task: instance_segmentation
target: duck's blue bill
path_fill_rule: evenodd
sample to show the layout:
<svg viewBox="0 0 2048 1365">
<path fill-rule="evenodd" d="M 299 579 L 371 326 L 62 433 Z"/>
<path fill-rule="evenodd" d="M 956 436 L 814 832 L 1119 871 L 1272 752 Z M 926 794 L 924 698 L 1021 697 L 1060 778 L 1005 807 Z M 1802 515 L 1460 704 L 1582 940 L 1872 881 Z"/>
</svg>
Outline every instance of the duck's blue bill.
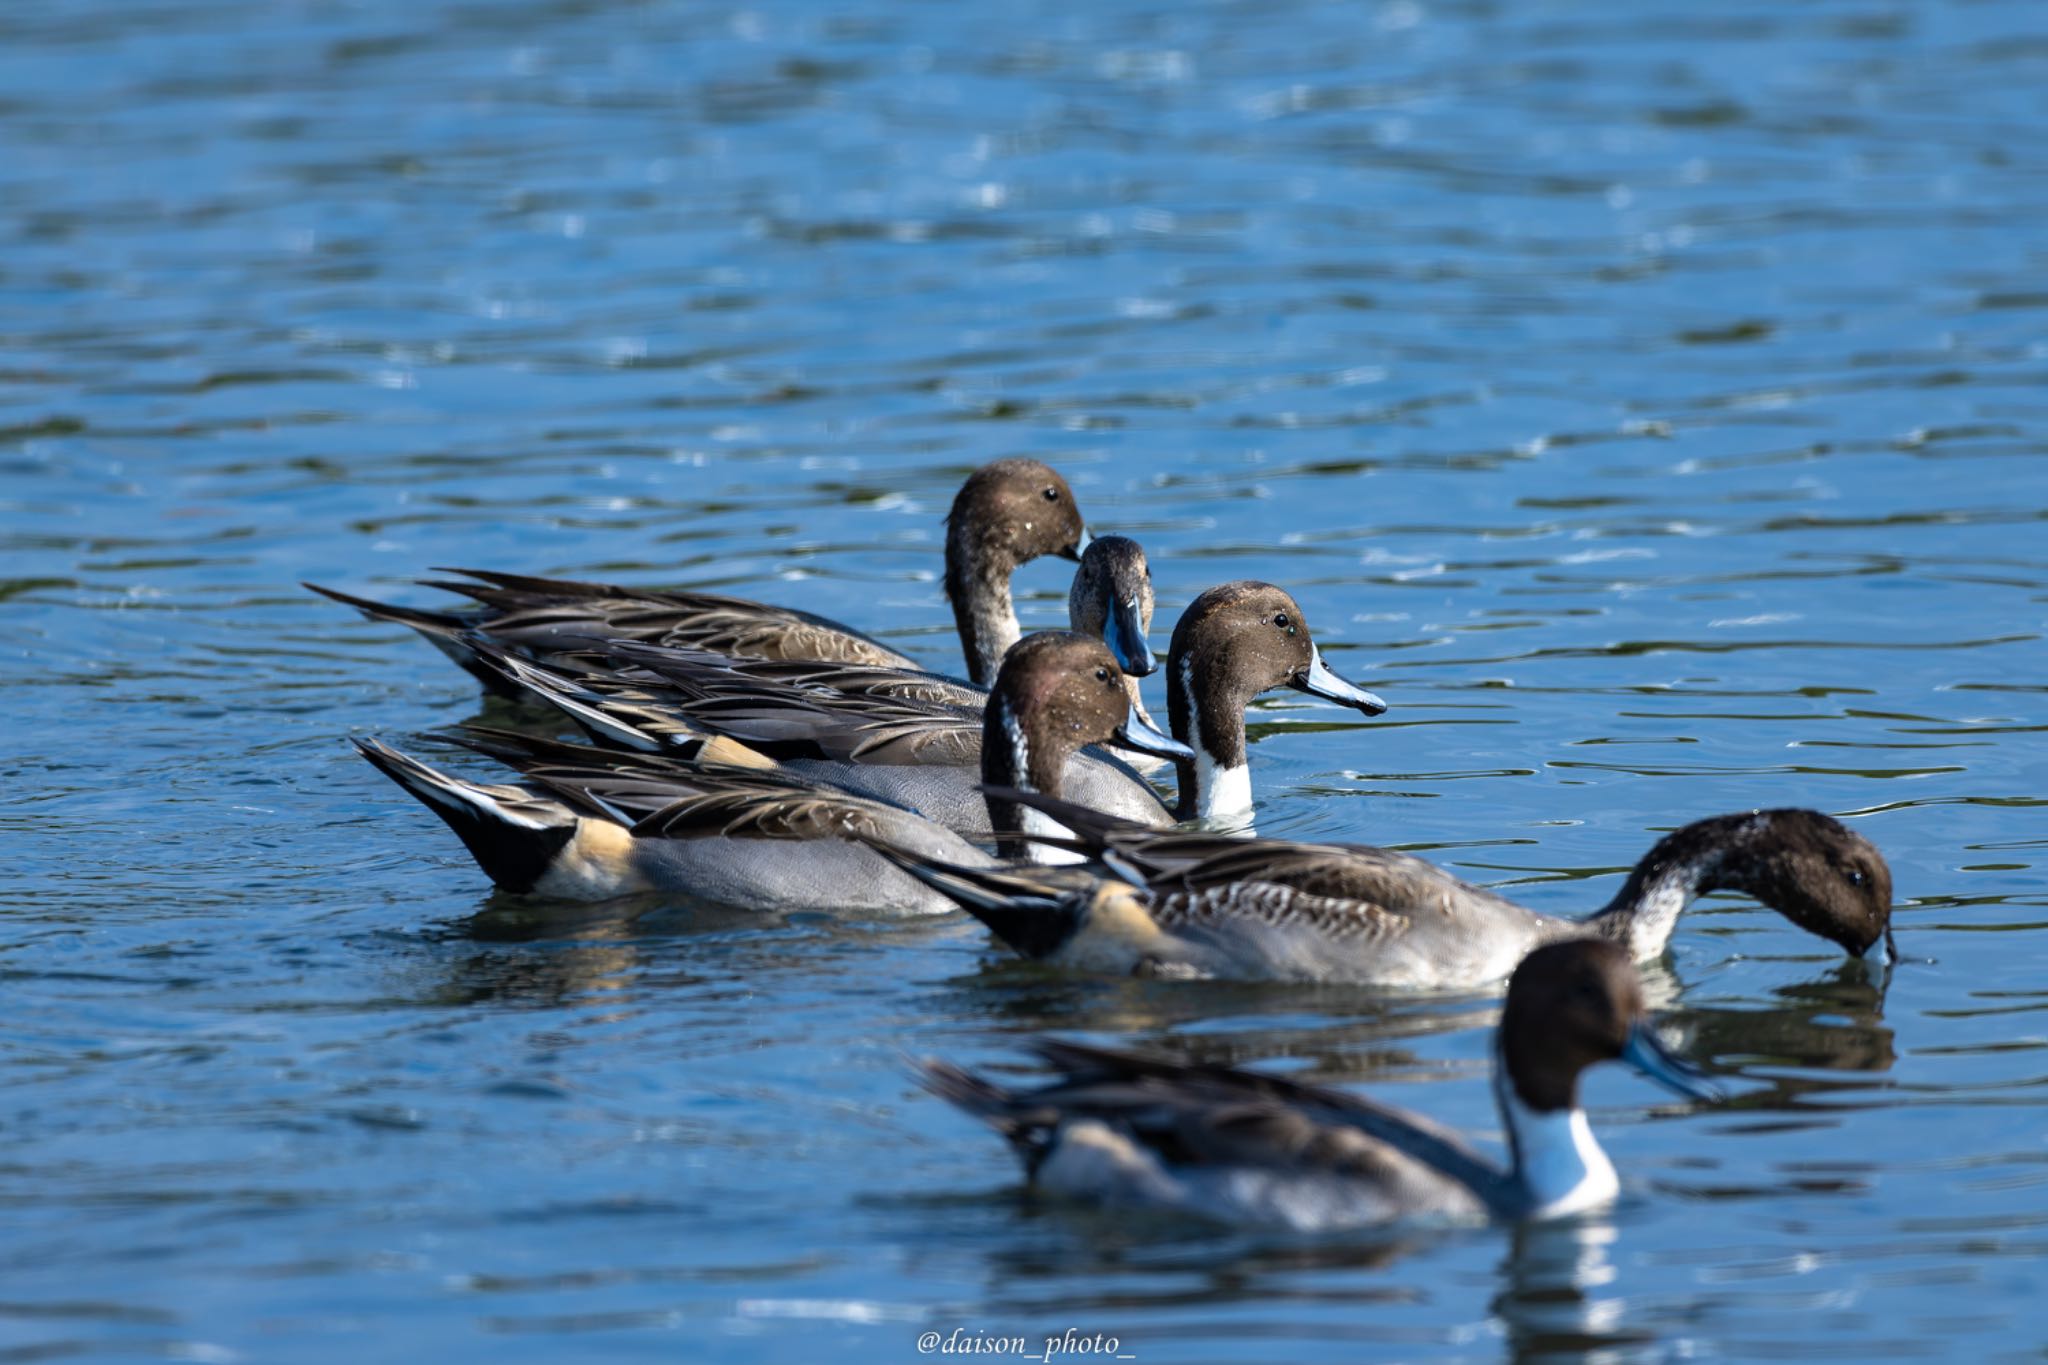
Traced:
<svg viewBox="0 0 2048 1365">
<path fill-rule="evenodd" d="M 1144 720 L 1135 704 L 1129 708 L 1125 721 L 1114 732 L 1115 741 L 1120 745 L 1142 753 L 1152 754 L 1167 758 L 1192 762 L 1196 757 L 1192 749 L 1159 731 Z"/>
<path fill-rule="evenodd" d="M 1318 651 L 1312 648 L 1311 661 L 1307 669 L 1290 680 L 1287 685 L 1297 690 L 1357 709 L 1368 715 L 1380 715 L 1388 709 L 1386 703 L 1374 694 L 1340 677 L 1328 668 Z"/>
<path fill-rule="evenodd" d="M 1105 624 L 1105 641 L 1125 675 L 1142 678 L 1155 672 L 1158 666 L 1157 658 L 1146 640 L 1138 603 L 1135 598 L 1112 605 Z"/>
<path fill-rule="evenodd" d="M 1682 1095 L 1707 1102 L 1717 1102 L 1725 1098 L 1719 1088 L 1709 1083 L 1698 1068 L 1668 1050 L 1646 1022 L 1634 1026 L 1621 1058 L 1647 1077 Z"/>
</svg>

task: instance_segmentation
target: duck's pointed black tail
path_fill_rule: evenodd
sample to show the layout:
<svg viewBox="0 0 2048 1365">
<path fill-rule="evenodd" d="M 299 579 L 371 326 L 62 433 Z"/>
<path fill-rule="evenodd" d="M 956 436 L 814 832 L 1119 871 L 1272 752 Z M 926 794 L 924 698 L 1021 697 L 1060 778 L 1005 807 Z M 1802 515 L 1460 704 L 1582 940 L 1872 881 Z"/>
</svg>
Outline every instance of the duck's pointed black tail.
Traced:
<svg viewBox="0 0 2048 1365">
<path fill-rule="evenodd" d="M 443 773 L 376 740 L 357 739 L 353 743 L 364 758 L 435 813 L 458 835 L 484 872 L 502 889 L 517 892 L 531 891 L 576 833 L 578 816 L 563 804 L 513 788 L 490 787 Z"/>
<path fill-rule="evenodd" d="M 416 631 L 454 662 L 472 675 L 489 691 L 507 697 L 522 696 L 520 689 L 478 658 L 469 641 L 469 632 L 477 623 L 473 616 L 452 612 L 436 611 L 371 600 L 305 581 L 302 587 L 356 610 L 371 620 L 401 624 Z"/>
</svg>

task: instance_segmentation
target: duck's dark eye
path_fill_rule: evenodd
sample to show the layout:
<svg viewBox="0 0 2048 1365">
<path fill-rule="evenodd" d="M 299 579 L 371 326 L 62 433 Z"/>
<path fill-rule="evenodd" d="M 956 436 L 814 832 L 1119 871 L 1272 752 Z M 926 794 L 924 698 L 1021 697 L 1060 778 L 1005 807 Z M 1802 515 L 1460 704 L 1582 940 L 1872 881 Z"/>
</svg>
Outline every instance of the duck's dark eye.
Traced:
<svg viewBox="0 0 2048 1365">
<path fill-rule="evenodd" d="M 1272 622 L 1278 627 L 1284 629 L 1289 629 L 1291 625 L 1290 618 L 1286 612 L 1277 613 Z"/>
<path fill-rule="evenodd" d="M 1098 667 L 1094 674 L 1098 680 L 1107 683 L 1110 679 L 1107 667 Z"/>
<path fill-rule="evenodd" d="M 1863 871 L 1855 869 L 1850 869 L 1845 874 L 1847 881 L 1853 886 L 1860 888 L 1866 884 L 1867 877 Z"/>
<path fill-rule="evenodd" d="M 1058 488 L 1049 486 L 1042 490 L 1042 495 L 1047 502 L 1056 502 L 1059 498 Z"/>
</svg>

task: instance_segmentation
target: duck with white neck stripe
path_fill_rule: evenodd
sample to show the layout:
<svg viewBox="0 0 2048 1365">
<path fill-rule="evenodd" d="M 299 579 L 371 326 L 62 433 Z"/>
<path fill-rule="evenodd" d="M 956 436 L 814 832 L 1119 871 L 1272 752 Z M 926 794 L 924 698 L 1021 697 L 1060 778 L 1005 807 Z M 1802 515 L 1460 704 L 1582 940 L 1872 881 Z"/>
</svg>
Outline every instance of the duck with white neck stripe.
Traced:
<svg viewBox="0 0 2048 1365">
<path fill-rule="evenodd" d="M 1366 846 L 1233 837 L 1192 831 L 1156 831 L 1034 793 L 991 793 L 1039 808 L 1078 837 L 1069 846 L 1098 860 L 1089 866 L 1047 870 L 964 869 L 903 857 L 905 869 L 952 894 L 1020 952 L 1087 971 L 1259 980 L 1323 981 L 1421 988 L 1477 987 L 1501 979 L 1532 947 L 1579 937 L 1614 941 L 1640 961 L 1662 953 L 1680 912 L 1693 897 L 1720 887 L 1748 892 L 1802 928 L 1866 959 L 1891 957 L 1891 875 L 1882 855 L 1863 837 L 1826 814 L 1797 808 L 1743 812 L 1695 821 L 1659 839 L 1606 907 L 1580 920 L 1543 914 L 1468 883 L 1411 854 Z"/>
<path fill-rule="evenodd" d="M 983 719 L 955 698 L 922 702 L 918 675 L 904 674 L 902 689 L 891 688 L 881 670 L 863 668 L 860 687 L 814 686 L 790 679 L 791 665 L 736 663 L 698 652 L 625 641 L 605 650 L 614 668 L 592 668 L 581 656 L 538 664 L 481 642 L 478 655 L 579 720 L 602 742 L 656 752 L 715 733 L 757 749 L 791 771 L 914 808 L 958 832 L 977 837 L 992 830 L 977 783 Z M 1240 825 L 1251 817 L 1243 708 L 1261 691 L 1288 685 L 1377 715 L 1386 708 L 1378 698 L 1335 676 L 1323 665 L 1292 597 L 1272 585 L 1240 581 L 1202 593 L 1176 630 L 1167 672 L 1194 681 L 1195 704 L 1172 700 L 1182 810 L 1208 811 L 1216 819 Z M 1071 751 L 1064 795 L 1079 804 L 1151 828 L 1166 828 L 1177 818 L 1130 766 L 1090 746 Z M 1193 749 L 1197 736 L 1209 755 L 1236 755 L 1219 800 L 1214 766 Z"/>
<path fill-rule="evenodd" d="M 906 913 L 945 910 L 950 899 L 900 872 L 877 848 L 969 865 L 991 865 L 990 856 L 913 808 L 806 776 L 727 738 L 674 736 L 661 752 L 616 752 L 502 731 L 472 732 L 466 741 L 521 771 L 521 785 L 484 785 L 446 774 L 375 742 L 358 743 L 366 758 L 445 821 L 501 889 L 584 901 L 655 890 L 680 890 L 723 903 L 767 910 L 832 909 Z M 1080 746 L 1110 738 L 1161 748 L 1169 758 L 1185 751 L 1137 720 L 1113 660 L 1100 640 L 1065 632 L 1030 636 L 1007 656 L 984 719 L 954 718 L 951 732 L 927 737 L 940 753 L 906 751 L 900 770 L 945 778 L 973 739 L 983 781 L 1061 788 L 1069 759 Z M 984 823 L 1001 833 L 1069 833 L 1063 827 L 1013 800 L 984 797 L 970 774 L 950 779 L 982 807 Z M 1015 842 L 1014 850 L 1063 857 L 1043 844 Z M 507 675 L 516 679 L 540 665 L 513 661 Z M 870 731 L 866 740 L 887 745 L 902 741 Z"/>
<path fill-rule="evenodd" d="M 1025 638 L 1006 657 L 985 713 L 752 680 L 714 658 L 636 645 L 617 646 L 616 657 L 633 666 L 630 674 L 554 666 L 520 658 L 479 640 L 478 655 L 541 699 L 559 707 L 604 744 L 643 752 L 692 754 L 716 736 L 761 766 L 910 809 L 970 838 L 1022 829 L 992 816 L 983 783 L 1032 786 L 1043 794 L 1065 793 L 1088 807 L 1165 825 L 1169 820 L 1155 792 L 1139 775 L 1098 746 L 1106 742 L 1171 758 L 1185 757 L 1186 748 L 1150 727 L 1130 704 L 1123 676 L 1102 640 L 1072 632 L 1042 632 Z M 1029 856 L 1071 862 L 1071 855 L 1040 846 Z"/>
<path fill-rule="evenodd" d="M 1179 795 L 1176 817 L 1242 827 L 1253 819 L 1253 803 L 1244 715 L 1247 705 L 1260 693 L 1286 686 L 1374 716 L 1387 709 L 1377 696 L 1336 675 L 1324 664 L 1298 603 L 1286 591 L 1267 583 L 1242 579 L 1207 589 L 1188 605 L 1174 628 L 1167 666 L 1169 728 L 1176 739 L 1192 748 L 1195 758 L 1178 763 Z"/>
<path fill-rule="evenodd" d="M 1135 1053 L 1047 1041 L 1036 1049 L 1062 1076 L 1039 1089 L 1012 1091 L 940 1061 L 924 1063 L 921 1079 L 933 1092 L 995 1128 L 1015 1146 L 1035 1187 L 1047 1193 L 1103 1207 L 1170 1211 L 1233 1224 L 1274 1225 L 1309 1231 L 1420 1219 L 1460 1222 L 1557 1218 L 1584 1212 L 1614 1199 L 1620 1185 L 1579 1104 L 1579 1078 L 1588 1067 L 1618 1059 L 1688 1098 L 1711 1100 L 1719 1096 L 1658 1040 L 1644 1009 L 1639 982 L 1624 950 L 1610 943 L 1589 940 L 1546 946 L 1530 954 L 1513 972 L 1496 1037 L 1495 1087 L 1511 1155 L 1505 1170 L 1481 1155 L 1454 1132 L 1421 1116 L 1351 1093 L 1229 1067 L 1163 1061 Z"/>
</svg>

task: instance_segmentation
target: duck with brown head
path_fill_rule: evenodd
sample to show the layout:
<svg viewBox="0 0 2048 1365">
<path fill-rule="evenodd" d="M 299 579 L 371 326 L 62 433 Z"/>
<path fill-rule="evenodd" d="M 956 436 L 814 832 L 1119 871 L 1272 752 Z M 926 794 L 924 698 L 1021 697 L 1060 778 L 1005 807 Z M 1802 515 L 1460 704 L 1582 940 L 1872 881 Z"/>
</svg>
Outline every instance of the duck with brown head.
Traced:
<svg viewBox="0 0 2048 1365">
<path fill-rule="evenodd" d="M 1718 1098 L 1696 1071 L 1664 1049 L 1645 1013 L 1641 989 L 1625 952 L 1609 942 L 1581 941 L 1537 949 L 1513 973 L 1497 1034 L 1495 1086 L 1512 1158 L 1504 1170 L 1441 1124 L 1357 1094 L 1225 1066 L 1177 1063 L 1130 1052 L 1047 1041 L 1036 1049 L 1061 1075 L 1047 1086 L 1015 1092 L 941 1061 L 924 1063 L 921 1080 L 933 1092 L 996 1129 L 1011 1142 L 1039 1190 L 1096 1206 L 1161 1210 L 1235 1224 L 1270 1225 L 1313 1231 L 1405 1220 L 1545 1219 L 1580 1213 L 1613 1199 L 1619 1184 L 1579 1105 L 1578 1079 L 1589 1067 L 1618 1060 L 1691 1099 Z"/>
<path fill-rule="evenodd" d="M 1723 888 L 1750 893 L 1804 929 L 1859 957 L 1890 958 L 1891 875 L 1880 853 L 1860 835 L 1826 814 L 1804 809 L 1757 811 L 1702 819 L 1665 836 L 1650 850 L 1607 906 L 1580 920 L 1543 914 L 1465 882 L 1412 854 L 1362 845 L 1319 844 L 1145 828 L 1037 794 L 993 793 L 1043 810 L 1097 860 L 1094 869 L 1031 870 L 908 868 L 948 892 L 1021 951 L 1082 970 L 1246 979 L 1328 981 L 1425 988 L 1471 988 L 1499 980 L 1532 948 L 1553 941 L 1597 938 L 1617 943 L 1638 960 L 1658 956 L 1669 942 L 1680 910 L 1697 896 Z M 1026 907 L 1045 921 L 1022 942 L 1008 933 Z"/>
<path fill-rule="evenodd" d="M 1148 640 L 1155 609 L 1152 575 L 1145 552 L 1136 541 L 1118 534 L 1094 537 L 1087 546 L 1070 589 L 1068 604 L 1070 629 L 1104 639 L 1124 671 L 1129 699 L 1147 725 L 1154 724 L 1142 701 L 1140 679 L 1158 671 L 1159 662 Z M 1126 760 L 1147 773 L 1165 764 L 1154 755 Z"/>
<path fill-rule="evenodd" d="M 1172 735 L 1194 751 L 1194 759 L 1180 761 L 1178 817 L 1231 825 L 1248 824 L 1253 813 L 1244 712 L 1255 696 L 1285 686 L 1376 716 L 1387 709 L 1377 696 L 1336 675 L 1323 661 L 1298 603 L 1286 591 L 1265 582 L 1245 580 L 1218 585 L 1200 594 L 1183 613 L 1173 632 L 1167 668 L 1168 715 Z"/>
<path fill-rule="evenodd" d="M 934 689 L 929 675 L 906 673 L 894 682 L 873 667 L 846 668 L 841 680 L 769 676 L 787 665 L 732 663 L 717 656 L 622 641 L 606 650 L 618 672 L 558 659 L 540 672 L 516 659 L 493 664 L 560 704 L 569 692 L 609 713 L 605 724 L 577 714 L 602 741 L 659 749 L 672 728 L 690 736 L 708 730 L 760 748 L 800 771 L 915 807 L 963 833 L 986 831 L 980 796 L 963 788 L 930 786 L 930 774 L 905 777 L 902 755 L 914 750 L 928 767 L 938 744 L 955 745 L 969 718 L 979 738 L 978 694 Z M 1243 708 L 1261 691 L 1288 685 L 1376 715 L 1385 708 L 1378 698 L 1338 677 L 1324 665 L 1293 598 L 1271 584 L 1232 583 L 1202 594 L 1176 629 L 1168 665 L 1172 706 L 1181 782 L 1180 809 L 1242 827 L 1252 815 Z M 1162 829 L 1175 819 L 1128 764 L 1086 747 L 1070 760 L 1066 796 L 1111 816 Z M 1145 569 L 1142 550 L 1127 542 L 1087 549 L 1082 577 L 1097 586 L 1086 596 L 1112 602 L 1104 617 L 1131 653 L 1144 660 Z M 1140 725 L 1151 728 L 1127 675 L 1122 683 Z M 949 759 L 971 776 L 976 755 L 948 749 Z M 610 693 L 613 706 L 591 692 Z"/>
<path fill-rule="evenodd" d="M 526 660 L 480 641 L 478 654 L 536 697 L 563 710 L 602 743 L 652 753 L 687 751 L 714 736 L 727 743 L 726 762 L 736 750 L 788 774 L 897 804 L 971 837 L 995 831 L 983 785 L 1018 785 L 1056 797 L 1062 793 L 1126 819 L 1162 826 L 1172 822 L 1156 793 L 1138 774 L 1097 747 L 1107 742 L 1176 759 L 1189 750 L 1151 727 L 1131 708 L 1120 668 L 1102 640 L 1068 631 L 1030 636 L 1010 651 L 981 715 L 949 705 L 881 699 L 748 678 L 713 657 L 623 644 L 612 651 L 631 674 Z M 1034 813 L 1030 829 L 1054 828 Z M 1043 848 L 1037 856 L 1071 858 Z"/>
<path fill-rule="evenodd" d="M 1003 657 L 1022 635 L 1012 600 L 1010 582 L 1014 570 L 1040 555 L 1055 554 L 1078 561 L 1089 537 L 1072 491 L 1060 475 L 1036 459 L 1013 458 L 994 461 L 974 471 L 957 494 L 947 519 L 945 584 L 972 682 L 990 684 Z"/>
<path fill-rule="evenodd" d="M 1168 758 L 1188 751 L 1153 728 L 1127 690 L 1125 680 L 1107 646 L 1094 636 L 1073 632 L 1042 632 L 1025 638 L 1008 652 L 985 711 L 980 764 L 991 829 L 1067 837 L 1070 833 L 1036 809 L 986 791 L 989 786 L 1054 795 L 1063 785 L 1068 768 L 1083 747 L 1105 738 Z M 1019 837 L 999 839 L 998 852 L 1019 858 L 1052 849 Z"/>
<path fill-rule="evenodd" d="M 722 594 L 660 590 L 478 570 L 442 570 L 462 579 L 435 580 L 432 585 L 471 598 L 475 606 L 459 611 L 434 611 L 382 603 L 311 584 L 305 586 L 371 617 L 410 626 L 494 691 L 505 689 L 504 678 L 467 647 L 471 633 L 481 632 L 502 647 L 539 659 L 625 640 L 659 643 L 736 657 L 833 662 L 915 669 L 915 661 L 858 630 L 810 613 Z M 1071 488 L 1058 473 L 1039 461 L 1019 458 L 996 461 L 971 473 L 955 498 L 946 521 L 946 587 L 960 632 L 970 676 L 978 684 L 992 678 L 1005 649 L 1019 637 L 1008 580 L 1015 569 L 1044 554 L 1078 559 L 1088 537 Z"/>
<path fill-rule="evenodd" d="M 505 731 L 471 732 L 468 742 L 522 772 L 520 786 L 490 786 L 446 774 L 377 743 L 358 743 L 365 757 L 444 820 L 502 889 L 584 900 L 655 890 L 677 890 L 735 905 L 776 911 L 807 908 L 910 912 L 943 908 L 951 899 L 908 876 L 882 851 L 983 867 L 991 860 L 954 830 L 894 797 L 913 792 L 925 805 L 971 806 L 981 833 L 1059 832 L 1059 827 L 1016 801 L 984 799 L 980 787 L 991 782 L 1060 792 L 1076 753 L 1110 738 L 1177 756 L 1185 751 L 1136 717 L 1114 660 L 1100 639 L 1064 632 L 1028 637 L 1007 656 L 983 718 L 946 715 L 920 727 L 915 710 L 894 724 L 865 723 L 833 730 L 829 711 L 807 719 L 797 707 L 769 717 L 782 737 L 763 746 L 781 750 L 796 737 L 812 757 L 779 764 L 758 749 L 677 726 L 635 731 L 605 713 L 605 695 L 552 675 L 546 666 L 482 645 L 482 656 L 598 732 L 655 740 L 647 749 L 603 750 Z M 871 765 L 833 764 L 816 753 L 876 749 Z M 1011 839 L 1005 848 L 1028 855 L 1058 856 L 1040 844 Z M 1157 801 L 1135 776 L 1128 779 L 1156 809 Z"/>
<path fill-rule="evenodd" d="M 868 664 L 738 658 L 621 640 L 587 657 L 601 662 L 607 656 L 657 675 L 672 664 L 694 669 L 708 662 L 738 679 L 837 691 L 856 698 L 944 705 L 979 716 L 988 698 L 988 687 L 920 670 Z M 1091 538 L 1084 551 L 1069 594 L 1070 629 L 1105 640 L 1125 674 L 1125 688 L 1148 726 L 1152 724 L 1139 699 L 1138 676 L 1156 671 L 1157 663 L 1145 638 L 1152 615 L 1149 568 L 1142 548 L 1127 538 L 1115 535 Z M 1163 764 L 1165 760 L 1149 756 L 1133 765 Z"/>
</svg>

